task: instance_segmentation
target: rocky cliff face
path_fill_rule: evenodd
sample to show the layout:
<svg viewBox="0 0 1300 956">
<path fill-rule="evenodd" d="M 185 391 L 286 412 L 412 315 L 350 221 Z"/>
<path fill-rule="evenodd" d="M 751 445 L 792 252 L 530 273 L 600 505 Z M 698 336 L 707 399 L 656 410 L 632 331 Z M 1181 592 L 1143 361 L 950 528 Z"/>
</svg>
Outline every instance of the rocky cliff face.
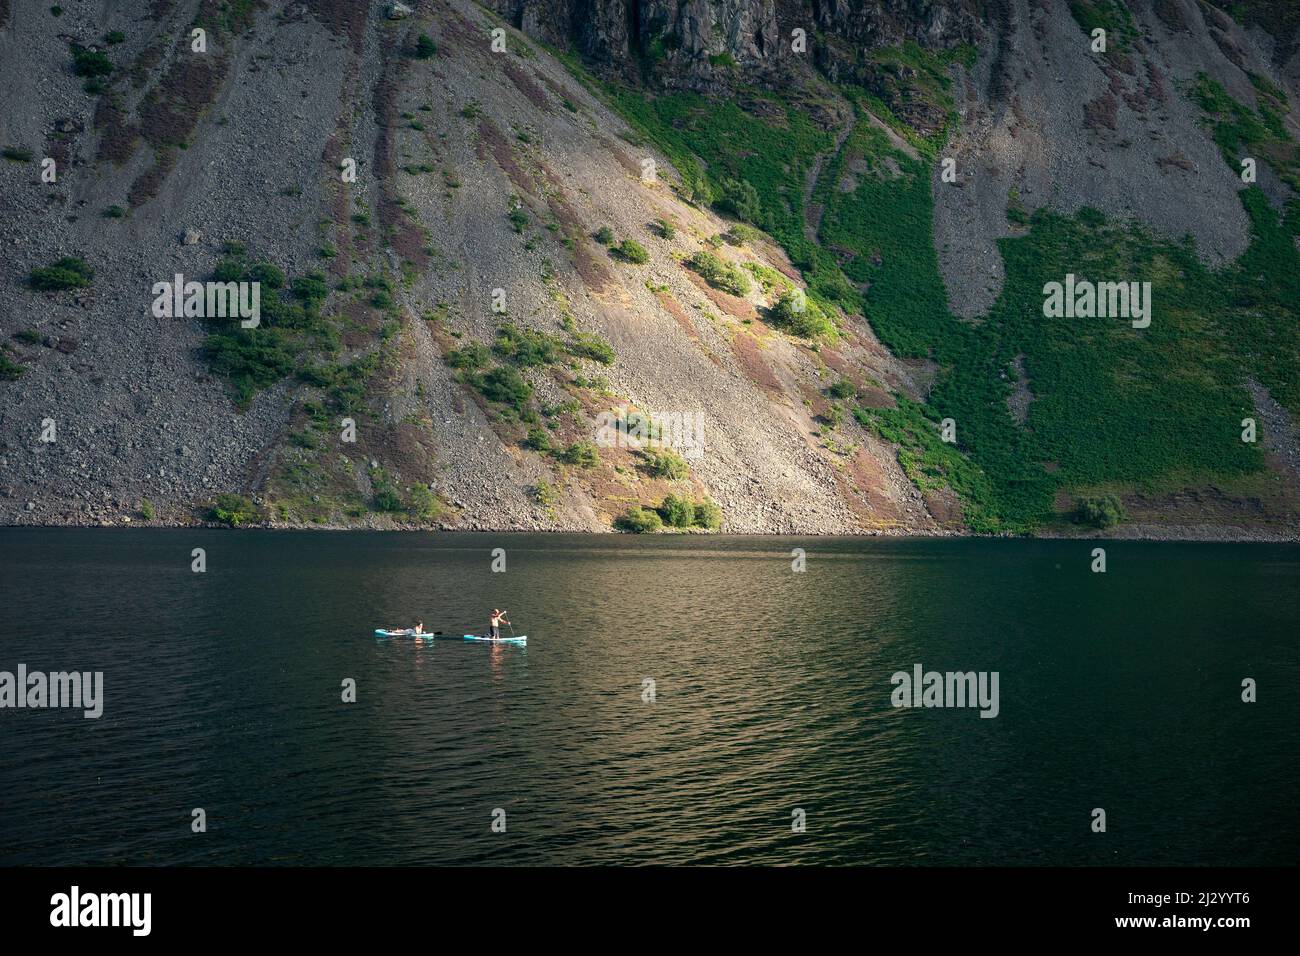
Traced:
<svg viewBox="0 0 1300 956">
<path fill-rule="evenodd" d="M 818 67 L 834 82 L 853 78 L 868 51 L 912 41 L 931 50 L 984 42 L 1007 29 L 1011 21 L 1052 9 L 1052 0 L 801 0 L 490 0 L 489 5 L 521 31 L 559 48 L 577 50 L 594 65 L 624 79 L 640 77 L 669 87 L 712 88 L 729 83 L 737 74 L 747 81 L 789 79 L 795 29 L 804 30 Z M 1300 7 L 1288 0 L 1135 0 L 1127 5 L 1137 16 L 1154 15 L 1175 31 L 1208 30 L 1226 35 L 1233 31 L 1232 13 L 1267 40 L 1277 66 L 1285 66 L 1296 53 L 1300 30 Z M 1086 7 L 1105 6 L 1110 0 L 1087 0 Z"/>
<path fill-rule="evenodd" d="M 983 0 L 876 0 L 867 3 L 838 0 L 568 0 L 493 0 L 492 6 L 521 31 L 559 47 L 575 49 L 607 75 L 636 79 L 670 88 L 717 90 L 738 81 L 778 84 L 797 82 L 806 60 L 795 55 L 800 33 L 818 68 L 835 82 L 861 75 L 867 50 L 913 41 L 934 49 L 975 42 L 985 32 L 980 22 Z"/>
</svg>

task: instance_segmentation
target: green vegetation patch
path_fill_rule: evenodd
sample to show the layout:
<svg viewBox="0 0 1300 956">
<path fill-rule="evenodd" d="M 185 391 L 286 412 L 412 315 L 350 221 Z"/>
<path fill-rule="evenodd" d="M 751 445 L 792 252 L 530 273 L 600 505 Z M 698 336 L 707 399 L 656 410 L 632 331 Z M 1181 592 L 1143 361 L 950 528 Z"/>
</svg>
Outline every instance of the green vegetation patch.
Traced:
<svg viewBox="0 0 1300 956">
<path fill-rule="evenodd" d="M 1090 38 L 1095 29 L 1106 30 L 1107 54 L 1122 53 L 1133 43 L 1140 38 L 1140 32 L 1130 11 L 1122 0 L 1069 0 L 1070 12 L 1084 33 Z"/>
<path fill-rule="evenodd" d="M 260 325 L 243 329 L 237 317 L 208 319 L 210 333 L 203 343 L 203 353 L 212 371 L 232 384 L 237 407 L 246 408 L 256 393 L 296 374 L 304 382 L 322 388 L 336 410 L 356 413 L 364 410 L 365 379 L 377 369 L 380 356 L 375 352 L 343 365 L 335 364 L 341 348 L 338 321 L 322 312 L 330 288 L 320 272 L 288 278 L 280 267 L 268 262 L 249 262 L 245 248 L 237 244 L 228 244 L 225 256 L 218 262 L 212 279 L 219 282 L 259 282 Z"/>
<path fill-rule="evenodd" d="M 1253 412 L 1244 381 L 1253 374 L 1294 414 L 1300 414 L 1300 200 L 1279 214 L 1256 186 L 1241 192 L 1253 228 L 1250 248 L 1236 263 L 1212 273 L 1202 265 L 1188 241 L 1168 241 L 1134 225 L 1111 224 L 1095 209 L 1064 217 L 1041 209 L 1031 217 L 1017 196 L 1008 196 L 1008 218 L 1025 232 L 999 241 L 1007 275 L 999 299 L 980 322 L 959 321 L 950 309 L 933 242 L 932 165 L 956 118 L 941 129 L 908 126 L 907 117 L 931 118 L 952 108 L 948 65 L 972 59 L 968 49 L 935 54 L 908 47 L 872 52 L 876 81 L 871 93 L 844 88 L 857 113 L 856 126 L 820 174 L 812 199 L 823 211 L 815 243 L 805 237 L 804 180 L 816 157 L 834 144 L 830 133 L 817 130 L 800 104 L 768 94 L 762 111 L 683 93 L 656 96 L 582 80 L 608 98 L 640 136 L 653 142 L 678 168 L 687 200 L 714 205 L 769 232 L 804 275 L 809 301 L 833 318 L 832 305 L 867 318 L 883 343 L 900 358 L 932 360 L 939 370 L 925 406 L 900 399 L 897 409 L 858 409 L 858 421 L 900 446 L 900 462 L 919 488 L 949 488 L 962 498 L 968 525 L 979 532 L 1025 532 L 1054 519 L 1059 493 L 1092 493 L 1109 485 L 1154 490 L 1245 476 L 1265 467 L 1260 447 L 1239 441 L 1240 420 Z M 1289 107 L 1271 82 L 1255 80 L 1259 109 L 1244 107 L 1203 77 L 1191 89 L 1234 172 L 1242 155 L 1255 155 L 1295 187 L 1300 166 L 1281 118 Z M 1095 282 L 1151 282 L 1154 310 L 1150 328 L 1134 329 L 1126 318 L 1044 318 L 1044 285 L 1069 275 Z M 1071 6 L 1081 25 L 1107 28 L 1112 64 L 1126 70 L 1124 47 L 1137 33 L 1125 5 L 1109 0 L 1078 0 Z M 743 295 L 719 258 L 706 250 L 687 262 L 716 287 Z M 1010 409 L 1020 368 L 1026 377 L 1023 422 Z M 897 130 L 919 155 L 899 149 L 868 113 Z M 948 417 L 956 423 L 956 443 L 941 442 L 938 423 Z M 775 309 L 774 322 L 792 324 L 792 309 Z"/>
<path fill-rule="evenodd" d="M 246 497 L 235 494 L 220 494 L 215 500 L 206 513 L 206 520 L 236 527 L 247 523 L 264 521 L 262 510 Z"/>
<path fill-rule="evenodd" d="M 562 342 L 553 336 L 526 328 L 519 328 L 510 323 L 505 323 L 498 331 L 492 350 L 499 356 L 522 368 L 539 367 L 553 364 L 561 359 L 565 347 Z"/>
<path fill-rule="evenodd" d="M 668 529 L 683 531 L 696 528 L 715 531 L 721 526 L 721 508 L 708 497 L 698 502 L 670 492 L 655 509 L 637 506 L 628 509 L 614 521 L 614 528 L 630 533 L 656 533 Z"/>
<path fill-rule="evenodd" d="M 78 44 L 72 43 L 70 49 L 73 59 L 73 70 L 76 75 L 87 78 L 105 77 L 111 74 L 114 68 L 111 59 L 101 51 L 93 50 Z"/>
<path fill-rule="evenodd" d="M 1075 501 L 1074 521 L 1102 529 L 1108 528 L 1118 524 L 1125 520 L 1126 516 L 1125 510 L 1119 498 L 1113 494 L 1082 496 Z"/>
<path fill-rule="evenodd" d="M 655 533 L 662 530 L 663 524 L 662 518 L 656 511 L 639 506 L 628 509 L 614 521 L 614 527 L 619 530 L 631 533 Z"/>
<path fill-rule="evenodd" d="M 970 69 L 978 57 L 975 48 L 967 44 L 941 50 L 928 50 L 909 40 L 901 46 L 878 48 L 868 54 L 869 73 L 868 90 L 851 90 L 850 94 L 868 104 L 874 113 L 893 128 L 921 153 L 932 159 L 958 126 L 959 117 L 952 89 L 953 81 L 948 68 L 957 62 Z M 903 119 L 904 115 L 915 116 L 928 127 L 920 132 Z"/>
<path fill-rule="evenodd" d="M 1282 115 L 1290 110 L 1284 93 L 1262 78 L 1253 73 L 1260 104 L 1258 111 L 1233 99 L 1221 84 L 1200 73 L 1187 91 L 1192 101 L 1201 108 L 1214 138 L 1230 168 L 1237 173 L 1241 172 L 1240 160 L 1248 157 L 1268 164 L 1292 189 L 1300 191 L 1300 147 L 1289 137 Z"/>
<path fill-rule="evenodd" d="M 87 287 L 92 283 L 94 271 L 82 259 L 74 257 L 64 257 L 49 266 L 33 269 L 29 276 L 29 284 L 35 289 L 43 291 L 59 291 Z"/>
<path fill-rule="evenodd" d="M 19 364 L 14 362 L 2 351 L 0 351 L 0 380 L 7 381 L 14 381 L 21 377 L 24 371 L 23 367 Z"/>
<path fill-rule="evenodd" d="M 486 372 L 473 374 L 468 381 L 488 400 L 507 406 L 520 415 L 525 413 L 533 394 L 533 389 L 513 366 L 503 365 L 497 366 Z"/>
<path fill-rule="evenodd" d="M 689 474 L 689 466 L 683 457 L 676 451 L 666 448 L 659 451 L 647 451 L 643 453 L 646 469 L 651 476 L 670 480 L 678 480 L 685 479 Z M 657 437 L 657 428 L 651 437 Z"/>
<path fill-rule="evenodd" d="M 764 93 L 772 115 L 761 117 L 745 110 L 736 101 L 716 102 L 694 93 L 675 93 L 652 97 L 627 88 L 607 87 L 602 91 L 638 133 L 655 143 L 678 170 L 685 200 L 708 205 L 719 201 L 723 210 L 765 230 L 786 250 L 793 263 L 804 272 L 812 296 L 839 303 L 849 311 L 860 312 L 860 303 L 852 287 L 842 279 L 833 254 L 804 237 L 803 180 L 819 154 L 834 145 L 833 133 L 817 128 L 801 106 Z M 565 60 L 572 70 L 578 70 L 571 60 Z"/>
<path fill-rule="evenodd" d="M 627 263 L 641 265 L 649 262 L 649 253 L 641 243 L 631 239 L 625 239 L 616 247 L 611 250 L 611 255 Z"/>
<path fill-rule="evenodd" d="M 723 261 L 712 253 L 701 249 L 687 261 L 687 265 L 696 272 L 712 286 L 732 295 L 742 297 L 748 295 L 751 289 L 751 282 L 742 269 L 731 263 Z"/>
<path fill-rule="evenodd" d="M 573 332 L 571 340 L 565 346 L 567 351 L 574 357 L 593 360 L 603 364 L 612 364 L 615 359 L 615 352 L 610 343 L 594 333 L 582 332 Z"/>
<path fill-rule="evenodd" d="M 952 445 L 941 441 L 938 423 L 928 417 L 925 407 L 902 396 L 897 396 L 897 408 L 857 408 L 854 414 L 861 425 L 877 436 L 900 447 L 898 457 L 900 465 L 911 481 L 922 491 L 948 489 L 956 493 L 962 502 L 968 527 L 974 532 L 994 532 L 1003 528 L 993 495 L 993 490 L 983 471 Z"/>
<path fill-rule="evenodd" d="M 769 311 L 768 318 L 774 325 L 800 337 L 811 339 L 826 337 L 833 338 L 837 332 L 836 326 L 826 313 L 814 302 L 798 291 L 792 290 L 783 293 Z"/>
<path fill-rule="evenodd" d="M 823 246 L 837 250 L 843 275 L 856 285 L 869 287 L 861 303 L 874 328 L 890 348 L 907 356 L 925 355 L 931 343 L 948 332 L 953 324 L 932 238 L 933 209 L 929 164 L 894 147 L 887 134 L 872 123 L 859 103 L 859 119 L 837 156 L 829 162 L 814 194 L 824 210 L 818 236 Z M 838 184 L 849 175 L 855 184 L 851 191 L 843 191 Z"/>
</svg>

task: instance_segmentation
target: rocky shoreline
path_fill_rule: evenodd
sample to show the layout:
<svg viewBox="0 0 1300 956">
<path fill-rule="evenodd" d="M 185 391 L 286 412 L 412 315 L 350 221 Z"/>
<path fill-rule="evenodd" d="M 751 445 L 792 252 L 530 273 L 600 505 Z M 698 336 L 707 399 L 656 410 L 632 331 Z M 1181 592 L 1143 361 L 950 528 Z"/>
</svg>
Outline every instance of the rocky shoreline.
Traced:
<svg viewBox="0 0 1300 956">
<path fill-rule="evenodd" d="M 889 538 L 1021 538 L 1033 540 L 1155 541 L 1217 543 L 1300 543 L 1300 529 L 1284 532 L 1274 530 L 1204 524 L 1164 526 L 1146 523 L 1135 523 L 1107 529 L 1080 529 L 1076 534 L 1054 529 L 1031 535 L 977 535 L 946 529 L 867 529 L 856 532 L 828 532 L 809 529 L 774 532 L 711 532 L 699 530 L 660 532 L 666 534 L 719 535 L 726 537 L 764 538 L 798 537 Z M 116 521 L 88 515 L 57 521 L 0 519 L 0 528 L 203 528 L 235 531 L 250 530 L 344 532 L 367 531 L 411 532 L 599 534 L 621 533 L 614 529 L 566 528 L 545 527 L 540 524 L 500 523 L 485 521 L 440 522 L 426 525 L 397 522 L 379 516 L 349 524 L 321 523 L 251 522 L 233 528 L 222 523 L 198 520 L 143 519 L 137 516 L 123 515 Z"/>
</svg>

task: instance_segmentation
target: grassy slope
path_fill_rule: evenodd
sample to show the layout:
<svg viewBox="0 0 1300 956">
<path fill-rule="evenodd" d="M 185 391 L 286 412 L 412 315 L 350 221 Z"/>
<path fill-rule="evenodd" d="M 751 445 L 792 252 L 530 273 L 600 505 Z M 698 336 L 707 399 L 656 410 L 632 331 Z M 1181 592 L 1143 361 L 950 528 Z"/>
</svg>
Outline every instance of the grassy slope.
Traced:
<svg viewBox="0 0 1300 956">
<path fill-rule="evenodd" d="M 943 368 L 926 407 L 902 400 L 895 410 L 860 410 L 859 421 L 902 446 L 900 461 L 920 488 L 949 485 L 961 495 L 973 531 L 1027 531 L 1053 520 L 1057 492 L 1105 488 L 1158 490 L 1211 481 L 1230 483 L 1264 469 L 1260 447 L 1240 441 L 1240 419 L 1254 413 L 1243 379 L 1254 374 L 1292 413 L 1300 413 L 1300 256 L 1292 239 L 1300 230 L 1300 203 L 1280 218 L 1256 186 L 1242 190 L 1242 201 L 1253 222 L 1253 242 L 1241 259 L 1216 273 L 1205 270 L 1191 245 L 1154 236 L 1137 225 L 1109 223 L 1093 210 L 1069 218 L 1040 210 L 1026 235 L 1000 241 L 1007 277 L 1000 298 L 981 323 L 962 323 L 950 313 L 933 245 L 930 167 L 942 143 L 900 129 L 923 158 L 914 161 L 897 149 L 864 115 L 869 110 L 897 129 L 901 124 L 877 99 L 844 89 L 859 111 L 855 128 L 822 176 L 813 199 L 825 208 L 817 245 L 804 238 L 801 190 L 804 174 L 831 138 L 811 127 L 795 104 L 784 104 L 784 121 L 769 123 L 737 108 L 685 94 L 651 98 L 635 91 L 610 87 L 608 96 L 638 131 L 669 155 L 697 199 L 711 199 L 724 177 L 747 179 L 760 190 L 766 226 L 802 269 L 814 297 L 866 316 L 883 342 L 900 357 L 931 357 Z M 1234 170 L 1240 155 L 1256 155 L 1290 183 L 1300 166 L 1276 116 L 1288 106 L 1273 89 L 1262 87 L 1258 113 L 1203 81 L 1193 94 Z M 1071 273 L 1098 281 L 1151 281 L 1156 306 L 1152 327 L 1138 332 L 1123 319 L 1045 319 L 1042 285 Z M 1035 398 L 1022 427 L 1007 407 L 1016 355 L 1022 355 Z M 927 82 L 917 95 L 949 97 L 938 57 L 920 72 Z M 958 449 L 938 441 L 933 423 L 944 416 L 957 421 Z M 866 163 L 853 192 L 839 191 L 841 176 Z M 909 48 L 877 55 L 913 59 L 924 54 Z"/>
</svg>

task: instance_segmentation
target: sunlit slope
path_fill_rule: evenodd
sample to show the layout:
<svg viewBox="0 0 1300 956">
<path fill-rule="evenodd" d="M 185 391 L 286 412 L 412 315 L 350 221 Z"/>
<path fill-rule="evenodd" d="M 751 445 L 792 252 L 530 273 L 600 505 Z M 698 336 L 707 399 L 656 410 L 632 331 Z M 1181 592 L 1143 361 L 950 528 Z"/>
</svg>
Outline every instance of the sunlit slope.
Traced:
<svg viewBox="0 0 1300 956">
<path fill-rule="evenodd" d="M 4 138 L 20 148 L 0 169 L 15 212 L 0 228 L 13 255 L 3 263 L 5 401 L 0 413 L 5 469 L 0 518 L 15 522 L 219 521 L 335 525 L 606 529 L 617 519 L 697 530 L 835 532 L 960 530 L 965 523 L 951 493 L 909 482 L 892 446 L 853 420 L 854 403 L 922 394 L 915 368 L 890 358 L 861 321 L 819 343 L 773 321 L 769 309 L 805 285 L 776 243 L 682 197 L 676 169 L 538 45 L 507 29 L 504 49 L 492 49 L 498 22 L 473 4 L 430 5 L 407 18 L 322 1 L 283 10 L 160 3 L 153 21 L 63 14 L 17 3 L 3 32 L 5 78 L 49 74 L 52 90 L 4 117 Z M 180 275 L 184 281 L 258 283 L 261 314 L 256 328 L 209 315 L 158 316 L 154 286 Z M 40 182 L 40 158 L 56 149 L 64 156 L 56 183 Z M 206 51 L 193 48 L 193 29 L 205 30 Z M 42 441 L 43 420 L 55 422 L 55 440 Z"/>
</svg>

